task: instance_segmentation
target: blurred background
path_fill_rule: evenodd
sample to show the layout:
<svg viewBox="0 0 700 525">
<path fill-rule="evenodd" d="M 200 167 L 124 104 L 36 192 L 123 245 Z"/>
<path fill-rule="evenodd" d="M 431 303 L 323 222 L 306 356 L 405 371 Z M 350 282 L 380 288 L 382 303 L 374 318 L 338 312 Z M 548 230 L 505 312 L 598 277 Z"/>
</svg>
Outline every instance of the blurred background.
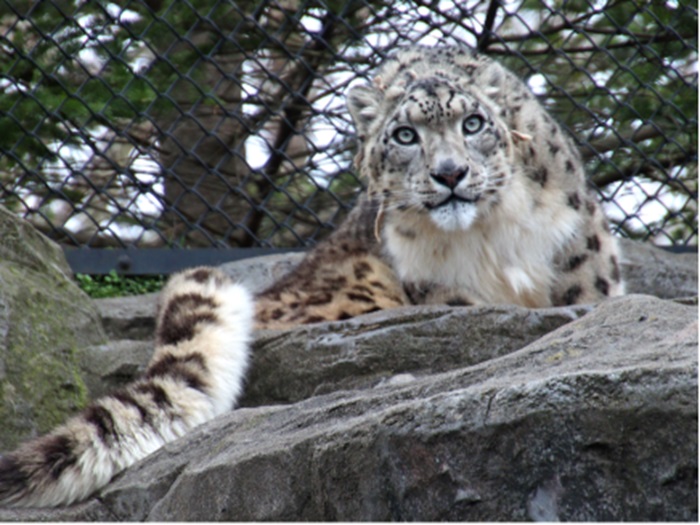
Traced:
<svg viewBox="0 0 700 525">
<path fill-rule="evenodd" d="M 575 138 L 616 234 L 679 250 L 697 250 L 698 229 L 697 126 L 697 3 L 683 0 L 462 1 L 284 0 L 279 1 L 151 0 L 138 2 L 0 0 L 0 205 L 25 219 L 64 247 L 76 271 L 101 274 L 115 268 L 124 273 L 165 273 L 171 268 L 163 263 L 197 252 L 204 263 L 311 246 L 338 226 L 363 186 L 353 169 L 354 131 L 343 100 L 349 85 L 366 81 L 383 58 L 398 46 L 412 44 L 464 43 L 498 59 L 522 77 L 547 108 Z"/>
</svg>

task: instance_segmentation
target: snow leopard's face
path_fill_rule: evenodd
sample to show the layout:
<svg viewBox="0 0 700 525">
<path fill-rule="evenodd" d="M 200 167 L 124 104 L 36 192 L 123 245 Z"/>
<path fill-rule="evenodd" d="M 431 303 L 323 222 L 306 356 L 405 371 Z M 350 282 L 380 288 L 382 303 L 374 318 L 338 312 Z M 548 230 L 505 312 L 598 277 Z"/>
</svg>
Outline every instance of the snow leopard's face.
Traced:
<svg viewBox="0 0 700 525">
<path fill-rule="evenodd" d="M 440 228 L 447 231 L 467 229 L 499 202 L 499 192 L 504 191 L 512 175 L 508 158 L 511 153 L 510 137 L 504 124 L 497 118 L 496 110 L 483 100 L 441 77 L 430 77 L 415 80 L 407 85 L 378 126 L 365 136 L 363 167 L 370 177 L 370 190 L 382 196 L 386 210 L 401 210 L 407 213 L 425 214 Z"/>
</svg>

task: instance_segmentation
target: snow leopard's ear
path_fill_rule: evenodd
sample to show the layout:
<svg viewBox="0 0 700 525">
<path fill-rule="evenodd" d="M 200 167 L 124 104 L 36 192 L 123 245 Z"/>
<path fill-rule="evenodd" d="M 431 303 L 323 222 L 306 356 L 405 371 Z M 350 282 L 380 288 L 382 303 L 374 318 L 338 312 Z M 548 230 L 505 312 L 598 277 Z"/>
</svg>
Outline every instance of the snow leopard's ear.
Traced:
<svg viewBox="0 0 700 525">
<path fill-rule="evenodd" d="M 374 86 L 366 85 L 359 85 L 350 89 L 347 95 L 347 105 L 356 127 L 358 136 L 362 141 L 366 135 L 372 123 L 379 115 L 382 97 L 383 97 L 381 90 Z"/>
</svg>

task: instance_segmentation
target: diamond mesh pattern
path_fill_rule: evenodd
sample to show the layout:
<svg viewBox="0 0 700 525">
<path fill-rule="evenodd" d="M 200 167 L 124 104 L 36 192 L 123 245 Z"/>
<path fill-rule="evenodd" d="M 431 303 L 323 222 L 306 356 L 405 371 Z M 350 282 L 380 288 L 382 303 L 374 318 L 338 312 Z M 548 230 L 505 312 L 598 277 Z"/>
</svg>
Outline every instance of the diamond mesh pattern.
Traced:
<svg viewBox="0 0 700 525">
<path fill-rule="evenodd" d="M 363 184 L 352 169 L 353 130 L 342 99 L 349 84 L 368 78 L 381 59 L 398 45 L 464 42 L 496 57 L 525 78 L 541 100 L 575 137 L 619 235 L 675 246 L 697 245 L 697 8 L 681 0 L 657 1 L 419 1 L 391 2 L 364 0 L 219 2 L 214 0 L 119 2 L 0 0 L 0 202 L 64 245 L 94 248 L 308 246 L 338 226 Z"/>
</svg>

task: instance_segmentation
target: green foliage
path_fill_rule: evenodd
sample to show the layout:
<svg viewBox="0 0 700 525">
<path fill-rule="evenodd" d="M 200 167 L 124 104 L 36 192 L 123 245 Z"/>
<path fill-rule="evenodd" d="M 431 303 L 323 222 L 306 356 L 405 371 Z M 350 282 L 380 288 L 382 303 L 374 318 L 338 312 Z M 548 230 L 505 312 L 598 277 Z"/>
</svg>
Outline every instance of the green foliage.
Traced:
<svg viewBox="0 0 700 525">
<path fill-rule="evenodd" d="M 161 276 L 126 276 L 117 274 L 113 269 L 109 274 L 101 276 L 94 276 L 83 274 L 77 274 L 75 277 L 80 288 L 92 298 L 98 298 L 117 297 L 133 295 L 138 295 L 160 291 L 165 283 L 167 277 Z"/>
</svg>

